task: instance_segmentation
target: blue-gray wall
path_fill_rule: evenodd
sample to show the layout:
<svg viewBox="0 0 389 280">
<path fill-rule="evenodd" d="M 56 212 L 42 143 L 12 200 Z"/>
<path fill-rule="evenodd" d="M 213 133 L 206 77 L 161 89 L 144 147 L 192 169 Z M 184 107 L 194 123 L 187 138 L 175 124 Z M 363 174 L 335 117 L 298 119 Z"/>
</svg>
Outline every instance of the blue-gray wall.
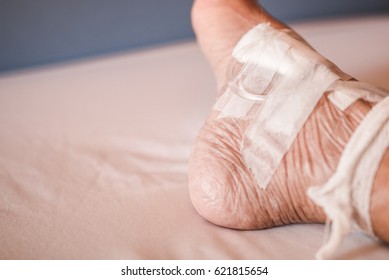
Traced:
<svg viewBox="0 0 389 280">
<path fill-rule="evenodd" d="M 132 49 L 186 39 L 193 38 L 190 22 L 190 11 L 192 0 L 20 0 L 0 0 L 0 72 L 66 60 Z M 389 0 L 261 0 L 262 4 L 271 12 L 281 19 L 288 22 L 310 18 L 340 16 L 367 13 L 389 13 Z"/>
</svg>

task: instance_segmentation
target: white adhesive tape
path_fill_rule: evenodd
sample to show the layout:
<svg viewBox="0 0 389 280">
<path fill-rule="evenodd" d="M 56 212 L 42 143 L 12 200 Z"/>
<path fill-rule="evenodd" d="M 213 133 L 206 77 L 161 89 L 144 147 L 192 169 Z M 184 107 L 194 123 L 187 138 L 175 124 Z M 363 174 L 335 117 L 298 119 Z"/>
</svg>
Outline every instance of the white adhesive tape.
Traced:
<svg viewBox="0 0 389 280">
<path fill-rule="evenodd" d="M 388 92 L 384 90 L 370 84 L 357 81 L 343 81 L 339 80 L 334 84 L 328 97 L 333 104 L 337 106 L 341 110 L 345 110 L 358 99 L 363 99 L 370 102 L 375 103 L 379 102 L 384 97 L 388 95 Z"/>
<path fill-rule="evenodd" d="M 285 154 L 289 149 L 295 138 L 320 98 L 330 85 L 342 77 L 347 77 L 332 64 L 304 43 L 291 36 L 289 31 L 279 31 L 266 24 L 260 24 L 247 33 L 239 42 L 232 53 L 238 65 L 238 69 L 231 78 L 226 91 L 217 103 L 215 109 L 220 111 L 218 118 L 246 118 L 250 110 L 255 118 L 244 136 L 241 150 L 245 163 L 252 173 L 258 185 L 262 188 L 266 188 Z M 253 107 L 255 103 L 260 105 Z"/>
</svg>

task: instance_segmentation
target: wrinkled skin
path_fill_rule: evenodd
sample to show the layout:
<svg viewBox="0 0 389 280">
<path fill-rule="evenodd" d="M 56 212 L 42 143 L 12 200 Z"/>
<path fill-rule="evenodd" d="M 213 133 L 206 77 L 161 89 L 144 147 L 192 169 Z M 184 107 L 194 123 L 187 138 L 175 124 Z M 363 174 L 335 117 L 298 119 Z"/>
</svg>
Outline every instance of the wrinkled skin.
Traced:
<svg viewBox="0 0 389 280">
<path fill-rule="evenodd" d="M 217 119 L 217 112 L 212 111 L 198 135 L 194 145 L 189 164 L 189 190 L 194 207 L 204 218 L 220 226 L 239 229 L 260 229 L 293 223 L 325 222 L 326 217 L 322 210 L 309 199 L 306 192 L 310 186 L 322 184 L 333 174 L 343 150 L 353 132 L 372 106 L 367 102 L 359 100 L 343 112 L 337 109 L 324 94 L 280 164 L 268 187 L 264 190 L 258 187 L 250 172 L 244 164 L 240 150 L 242 140 L 250 121 L 235 119 Z M 192 13 L 193 24 L 199 44 L 214 70 L 216 79 L 220 88 L 224 85 L 226 68 L 231 56 L 231 51 L 242 35 L 255 25 L 265 20 L 271 23 L 274 28 L 286 27 L 249 0 L 235 1 L 227 0 L 196 0 Z M 374 231 L 381 239 L 389 241 L 388 205 L 389 191 L 388 187 L 389 153 L 387 152 L 378 172 L 373 188 L 371 202 L 371 215 Z"/>
<path fill-rule="evenodd" d="M 344 147 L 356 127 L 370 108 L 369 104 L 361 101 L 355 104 L 345 112 L 339 111 L 327 98 L 323 97 L 298 135 L 291 148 L 285 156 L 273 177 L 269 186 L 264 191 L 256 184 L 251 173 L 244 164 L 240 150 L 242 138 L 249 123 L 238 119 L 216 119 L 216 112 L 212 113 L 201 130 L 195 144 L 190 162 L 189 177 L 191 198 L 199 213 L 212 222 L 222 226 L 243 229 L 255 229 L 299 222 L 325 222 L 325 217 L 320 208 L 316 207 L 305 194 L 308 187 L 324 183 L 334 172 Z"/>
</svg>

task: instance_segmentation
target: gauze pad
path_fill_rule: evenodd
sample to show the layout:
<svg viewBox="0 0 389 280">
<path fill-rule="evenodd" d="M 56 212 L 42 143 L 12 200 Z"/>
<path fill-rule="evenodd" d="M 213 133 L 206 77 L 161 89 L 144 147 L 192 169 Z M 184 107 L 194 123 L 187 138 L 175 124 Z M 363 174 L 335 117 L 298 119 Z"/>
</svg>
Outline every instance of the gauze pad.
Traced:
<svg viewBox="0 0 389 280">
<path fill-rule="evenodd" d="M 244 162 L 261 188 L 266 188 L 285 154 L 289 149 L 295 138 L 324 92 L 337 80 L 351 78 L 339 70 L 336 66 L 321 56 L 303 42 L 290 35 L 290 31 L 281 31 L 274 29 L 267 24 L 260 24 L 247 33 L 236 46 L 233 52 L 235 63 L 230 69 L 229 80 L 226 90 L 215 106 L 216 110 L 220 111 L 218 118 L 226 118 L 230 117 L 246 119 L 252 119 L 251 124 L 244 136 L 241 149 Z"/>
</svg>

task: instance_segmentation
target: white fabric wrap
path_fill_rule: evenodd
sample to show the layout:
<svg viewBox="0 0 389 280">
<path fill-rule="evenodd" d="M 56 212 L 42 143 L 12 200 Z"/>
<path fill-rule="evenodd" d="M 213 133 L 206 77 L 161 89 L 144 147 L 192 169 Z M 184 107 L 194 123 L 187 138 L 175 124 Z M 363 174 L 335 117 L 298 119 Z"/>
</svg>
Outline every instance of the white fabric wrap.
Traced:
<svg viewBox="0 0 389 280">
<path fill-rule="evenodd" d="M 375 105 L 355 131 L 346 146 L 343 152 L 336 170 L 332 177 L 323 185 L 310 188 L 308 194 L 316 204 L 322 206 L 331 225 L 331 230 L 327 241 L 318 252 L 316 255 L 318 259 L 323 259 L 332 257 L 336 249 L 340 244 L 343 238 L 351 231 L 353 219 L 357 218 L 360 225 L 353 225 L 366 231 L 374 236 L 369 212 L 371 188 L 372 188 L 375 176 L 382 158 L 389 145 L 389 96 L 376 105 Z"/>
</svg>

